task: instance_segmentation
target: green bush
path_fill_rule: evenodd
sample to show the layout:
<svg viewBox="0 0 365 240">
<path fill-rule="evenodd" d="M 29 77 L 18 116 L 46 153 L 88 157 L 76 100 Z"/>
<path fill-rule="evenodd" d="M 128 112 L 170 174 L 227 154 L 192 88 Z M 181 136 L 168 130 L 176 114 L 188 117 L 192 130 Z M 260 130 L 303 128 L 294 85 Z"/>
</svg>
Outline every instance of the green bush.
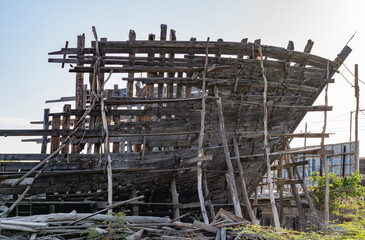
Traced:
<svg viewBox="0 0 365 240">
<path fill-rule="evenodd" d="M 335 213 L 345 208 L 347 202 L 349 198 L 357 198 L 363 196 L 365 192 L 365 188 L 359 184 L 361 183 L 362 177 L 358 170 L 350 176 L 342 177 L 338 177 L 333 173 L 329 173 L 329 205 L 330 213 Z M 324 211 L 325 180 L 325 176 L 320 176 L 318 172 L 311 172 L 311 181 L 316 185 L 310 188 L 310 194 L 313 202 L 316 206 L 317 210 Z"/>
</svg>

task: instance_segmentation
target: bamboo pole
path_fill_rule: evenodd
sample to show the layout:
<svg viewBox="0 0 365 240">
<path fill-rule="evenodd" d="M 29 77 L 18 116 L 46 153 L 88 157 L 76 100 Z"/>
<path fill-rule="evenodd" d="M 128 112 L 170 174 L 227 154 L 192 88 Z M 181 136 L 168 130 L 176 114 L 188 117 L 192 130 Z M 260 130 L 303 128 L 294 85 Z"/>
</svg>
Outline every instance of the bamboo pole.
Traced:
<svg viewBox="0 0 365 240">
<path fill-rule="evenodd" d="M 271 169 L 270 153 L 270 149 L 268 143 L 268 125 L 267 120 L 268 122 L 267 103 L 267 93 L 268 85 L 267 80 L 265 74 L 265 70 L 263 64 L 263 59 L 262 50 L 260 45 L 257 46 L 259 46 L 258 51 L 259 49 L 260 59 L 260 63 L 262 71 L 262 76 L 264 84 L 263 100 L 264 112 L 264 120 L 263 118 L 264 126 L 264 159 L 266 160 L 267 172 L 267 180 L 269 188 L 269 193 L 271 206 L 274 220 L 274 226 L 277 231 L 280 231 L 280 223 L 274 195 L 273 190 L 273 185 Z"/>
</svg>

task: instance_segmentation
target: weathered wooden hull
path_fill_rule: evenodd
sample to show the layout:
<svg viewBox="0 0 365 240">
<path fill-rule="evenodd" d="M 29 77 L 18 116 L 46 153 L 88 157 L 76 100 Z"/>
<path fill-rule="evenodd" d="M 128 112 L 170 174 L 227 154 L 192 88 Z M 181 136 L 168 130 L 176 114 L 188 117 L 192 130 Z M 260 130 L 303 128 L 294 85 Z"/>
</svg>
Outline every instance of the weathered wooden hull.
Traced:
<svg viewBox="0 0 365 240">
<path fill-rule="evenodd" d="M 132 39 L 125 42 L 99 41 L 99 49 L 102 54 L 98 76 L 104 79 L 104 73 L 127 74 L 127 97 L 120 96 L 120 92 L 110 90 L 105 100 L 112 160 L 114 199 L 124 199 L 136 192 L 147 196 L 148 202 L 163 203 L 171 202 L 170 183 L 175 179 L 181 204 L 198 202 L 196 163 L 195 159 L 198 155 L 198 139 L 201 126 L 201 88 L 203 80 L 201 74 L 204 68 L 206 42 L 152 41 L 136 41 Z M 203 168 L 210 194 L 208 198 L 215 204 L 230 204 L 230 198 L 225 176 L 227 170 L 220 129 L 216 98 L 213 94 L 213 89 L 216 85 L 223 107 L 224 123 L 231 159 L 235 157 L 232 144 L 234 137 L 238 142 L 240 155 L 249 195 L 253 192 L 266 169 L 263 153 L 263 84 L 257 43 L 233 43 L 219 41 L 208 43 L 208 66 L 212 69 L 206 76 L 208 96 L 206 100 L 205 131 L 203 146 L 205 155 L 212 156 L 212 160 L 204 161 Z M 268 126 L 270 152 L 282 151 L 285 146 L 285 135 L 293 132 L 307 112 L 329 110 L 322 106 L 311 106 L 340 65 L 339 59 L 344 60 L 351 51 L 347 46 L 334 62 L 308 53 L 270 46 L 260 46 L 263 52 L 265 72 L 268 82 Z M 97 109 L 92 111 L 84 127 L 76 132 L 73 140 L 74 150 L 70 146 L 49 163 L 45 171 L 32 185 L 30 194 L 45 193 L 50 196 L 56 193 L 67 201 L 67 193 L 82 193 L 97 199 L 105 199 L 107 186 L 106 155 L 99 152 L 102 139 L 101 112 Z M 90 94 L 84 96 L 77 89 L 76 94 L 76 108 L 62 113 L 50 113 L 54 125 L 57 120 L 63 123 L 48 130 L 0 130 L 0 136 L 22 135 L 51 136 L 51 149 L 56 149 L 71 131 L 69 121 L 79 119 L 90 102 Z M 37 162 L 46 158 L 48 154 L 2 154 L 0 166 L 3 170 L 0 194 L 20 194 L 27 185 L 11 187 L 9 183 L 34 167 Z M 66 56 L 58 59 L 50 58 L 50 62 L 78 64 L 69 71 L 78 73 L 76 82 L 84 81 L 84 74 L 90 73 L 91 80 L 96 58 L 95 42 L 93 47 L 66 48 L 50 54 Z M 131 87 L 135 81 L 141 81 L 145 88 L 136 96 Z M 84 106 L 77 104 L 84 99 Z"/>
</svg>

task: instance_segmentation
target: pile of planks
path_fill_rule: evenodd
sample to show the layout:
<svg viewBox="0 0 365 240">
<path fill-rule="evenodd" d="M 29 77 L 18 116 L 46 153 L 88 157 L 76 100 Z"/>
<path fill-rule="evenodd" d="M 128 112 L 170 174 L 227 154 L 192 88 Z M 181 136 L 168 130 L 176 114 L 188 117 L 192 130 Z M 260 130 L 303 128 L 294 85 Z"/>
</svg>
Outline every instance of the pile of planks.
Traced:
<svg viewBox="0 0 365 240">
<path fill-rule="evenodd" d="M 78 213 L 75 211 L 68 213 L 58 213 L 43 215 L 16 217 L 12 217 L 0 220 L 0 227 L 3 231 L 4 235 L 0 235 L 0 239 L 36 239 L 136 239 L 236 239 L 240 235 L 233 229 L 239 225 L 248 224 L 247 220 L 238 217 L 229 212 L 221 209 L 211 223 L 207 224 L 189 217 L 188 213 L 181 216 L 175 219 L 171 219 L 167 217 L 131 216 L 127 216 L 123 213 L 113 215 Z M 182 219 L 191 220 L 183 223 Z"/>
</svg>

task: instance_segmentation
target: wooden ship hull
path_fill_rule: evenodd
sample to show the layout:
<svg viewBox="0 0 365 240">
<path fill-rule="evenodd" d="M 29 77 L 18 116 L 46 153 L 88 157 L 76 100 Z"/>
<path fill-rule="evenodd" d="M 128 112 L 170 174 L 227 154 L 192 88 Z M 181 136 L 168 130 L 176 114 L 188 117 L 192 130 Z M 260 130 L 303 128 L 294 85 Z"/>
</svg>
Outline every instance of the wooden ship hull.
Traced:
<svg viewBox="0 0 365 240">
<path fill-rule="evenodd" d="M 308 111 L 330 111 L 328 106 L 311 106 L 350 52 L 350 48 L 346 46 L 334 61 L 309 54 L 313 43 L 310 39 L 303 52 L 295 51 L 292 42 L 285 48 L 262 45 L 257 41 L 250 43 L 245 38 L 242 42 L 206 41 L 177 41 L 174 29 L 170 33 L 170 40 L 166 40 L 167 33 L 166 26 L 162 24 L 160 41 L 156 41 L 154 35 L 150 35 L 148 41 L 137 41 L 132 30 L 128 41 L 109 41 L 105 39 L 91 43 L 91 47 L 85 47 L 85 35 L 79 35 L 76 49 L 67 47 L 52 53 L 49 62 L 74 65 L 69 71 L 76 74 L 76 91 L 74 108 L 66 104 L 63 112 L 45 112 L 44 127 L 38 130 L 0 130 L 0 136 L 42 136 L 42 154 L 0 154 L 1 176 L 0 195 L 20 195 L 30 184 L 29 195 L 46 194 L 47 201 L 73 201 L 106 202 L 108 185 L 107 172 L 108 150 L 111 162 L 113 201 L 122 200 L 138 195 L 145 195 L 144 203 L 139 203 L 139 212 L 166 216 L 174 208 L 200 208 L 197 190 L 197 171 L 201 162 L 205 199 L 217 207 L 230 207 L 232 202 L 226 179 L 228 157 L 232 162 L 234 171 L 238 167 L 235 160 L 238 156 L 242 165 L 248 193 L 252 194 L 266 171 L 266 163 L 264 157 L 264 137 L 263 72 L 267 79 L 268 142 L 272 160 L 285 148 L 287 139 L 294 136 L 293 132 Z M 101 91 L 103 82 L 107 80 L 109 74 L 121 76 L 127 85 L 125 94 L 117 87 Z M 199 154 L 199 137 L 202 133 L 202 112 L 204 104 L 203 155 Z M 28 175 L 23 182 L 14 186 L 17 180 L 32 169 L 37 169 Z M 77 127 L 79 120 L 90 110 L 81 125 Z M 237 142 L 239 157 L 234 148 L 234 138 Z M 206 87 L 206 96 L 202 96 L 202 84 Z M 238 172 L 235 171 L 237 186 L 239 182 Z M 46 158 L 50 159 L 43 165 L 39 166 Z M 50 153 L 57 153 L 51 158 Z"/>
</svg>

